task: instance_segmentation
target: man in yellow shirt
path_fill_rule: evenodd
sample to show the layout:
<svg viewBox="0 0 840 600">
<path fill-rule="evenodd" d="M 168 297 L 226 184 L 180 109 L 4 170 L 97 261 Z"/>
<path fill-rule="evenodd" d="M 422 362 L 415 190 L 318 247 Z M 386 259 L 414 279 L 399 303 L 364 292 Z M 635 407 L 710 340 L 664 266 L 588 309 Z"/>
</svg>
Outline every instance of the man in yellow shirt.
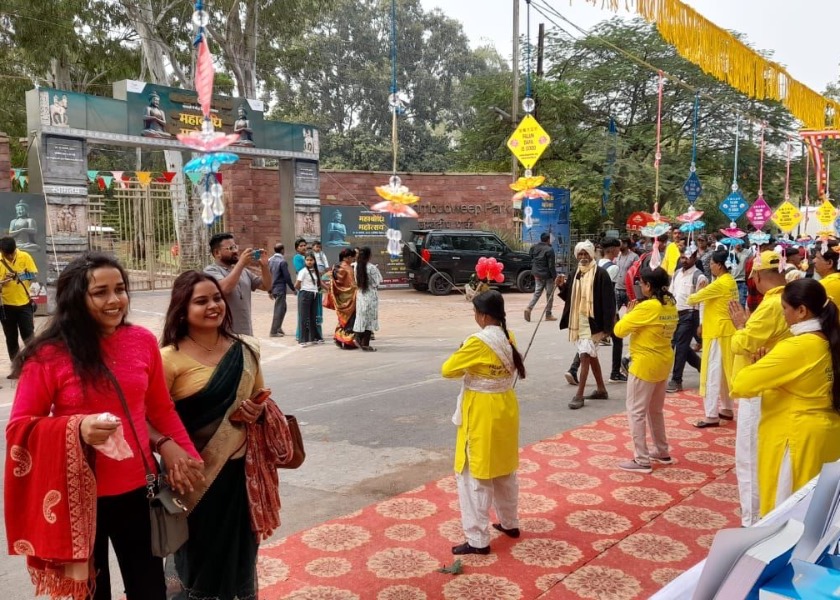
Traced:
<svg viewBox="0 0 840 600">
<path fill-rule="evenodd" d="M 748 318 L 742 306 L 736 301 L 730 302 L 730 315 L 736 330 L 732 336 L 730 344 L 733 357 L 733 380 L 740 370 L 754 362 L 753 357 L 760 349 L 770 350 L 780 341 L 792 335 L 785 320 L 781 299 L 786 284 L 784 271 L 780 272 L 781 256 L 776 252 L 767 250 L 754 262 L 750 277 L 755 281 L 756 289 L 764 296 L 757 308 Z M 736 428 L 735 465 L 740 498 L 742 526 L 749 527 L 760 519 L 760 503 L 758 479 L 758 429 L 761 413 L 761 397 L 738 398 L 738 418 Z"/>
<path fill-rule="evenodd" d="M 676 270 L 679 265 L 680 259 L 682 253 L 680 248 L 681 242 L 681 235 L 678 231 L 674 233 L 673 239 L 664 249 L 661 266 L 668 274 L 672 278 Z M 663 246 L 667 241 L 667 235 L 664 235 L 659 238 L 660 248 L 660 252 L 662 252 Z"/>
<path fill-rule="evenodd" d="M 840 259 L 840 254 L 837 250 L 838 246 L 838 242 L 829 242 L 824 253 L 818 244 L 814 259 L 814 270 L 820 277 L 820 282 L 826 290 L 828 296 L 836 305 L 840 306 L 840 273 L 838 273 L 838 259 Z"/>
<path fill-rule="evenodd" d="M 17 248 L 14 237 L 1 237 L 0 242 L 0 297 L 2 301 L 2 311 L 0 315 L 9 357 L 12 361 L 20 350 L 18 335 L 25 343 L 34 335 L 34 316 L 29 291 L 31 280 L 38 272 L 35 263 L 30 254 Z"/>
</svg>

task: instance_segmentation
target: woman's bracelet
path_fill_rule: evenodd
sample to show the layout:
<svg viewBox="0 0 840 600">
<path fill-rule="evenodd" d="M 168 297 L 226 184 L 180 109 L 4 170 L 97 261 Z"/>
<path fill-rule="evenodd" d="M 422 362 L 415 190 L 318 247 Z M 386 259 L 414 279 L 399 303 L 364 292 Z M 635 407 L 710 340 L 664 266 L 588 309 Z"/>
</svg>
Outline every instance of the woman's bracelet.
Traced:
<svg viewBox="0 0 840 600">
<path fill-rule="evenodd" d="M 162 436 L 154 445 L 154 449 L 156 453 L 160 454 L 161 447 L 167 442 L 172 441 L 173 441 L 171 437 L 167 436 Z"/>
</svg>

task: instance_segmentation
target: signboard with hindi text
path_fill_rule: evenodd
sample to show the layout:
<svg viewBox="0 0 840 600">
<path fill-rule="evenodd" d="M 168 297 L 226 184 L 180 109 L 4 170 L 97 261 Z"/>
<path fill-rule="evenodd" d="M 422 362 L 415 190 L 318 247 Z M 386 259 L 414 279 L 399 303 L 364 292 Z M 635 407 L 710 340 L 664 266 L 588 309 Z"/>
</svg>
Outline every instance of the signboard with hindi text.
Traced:
<svg viewBox="0 0 840 600">
<path fill-rule="evenodd" d="M 387 234 L 388 227 L 399 228 L 403 240 L 409 240 L 412 230 L 417 229 L 417 219 L 392 217 L 386 213 L 375 212 L 363 206 L 321 206 L 320 218 L 321 228 L 321 241 L 331 266 L 337 261 L 339 252 L 345 247 L 358 248 L 367 246 L 371 248 L 371 262 L 377 265 L 383 278 L 383 287 L 407 287 L 408 283 L 407 270 L 401 253 L 396 257 L 390 256 L 387 250 L 388 241 Z"/>
</svg>

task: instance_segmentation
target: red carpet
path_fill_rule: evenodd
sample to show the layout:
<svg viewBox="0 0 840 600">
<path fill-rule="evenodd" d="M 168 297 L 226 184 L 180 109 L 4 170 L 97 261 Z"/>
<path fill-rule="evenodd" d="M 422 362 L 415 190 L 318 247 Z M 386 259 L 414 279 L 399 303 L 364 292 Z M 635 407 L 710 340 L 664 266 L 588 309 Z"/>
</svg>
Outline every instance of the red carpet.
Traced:
<svg viewBox="0 0 840 600">
<path fill-rule="evenodd" d="M 519 469 L 521 538 L 514 540 L 499 534 L 491 541 L 491 555 L 462 557 L 463 573 L 455 576 L 436 572 L 442 565 L 452 565 L 451 546 L 463 541 L 454 475 L 263 547 L 259 559 L 261 598 L 270 600 L 282 598 L 330 600 L 374 599 L 378 600 L 566 598 L 619 599 L 646 598 L 685 569 L 704 558 L 716 530 L 740 524 L 733 466 L 735 424 L 730 422 L 720 428 L 696 429 L 690 424 L 703 416 L 700 397 L 687 393 L 667 398 L 666 423 L 676 465 L 656 467 L 651 475 L 619 471 L 615 463 L 633 456 L 625 416 L 615 415 L 523 448 Z"/>
</svg>

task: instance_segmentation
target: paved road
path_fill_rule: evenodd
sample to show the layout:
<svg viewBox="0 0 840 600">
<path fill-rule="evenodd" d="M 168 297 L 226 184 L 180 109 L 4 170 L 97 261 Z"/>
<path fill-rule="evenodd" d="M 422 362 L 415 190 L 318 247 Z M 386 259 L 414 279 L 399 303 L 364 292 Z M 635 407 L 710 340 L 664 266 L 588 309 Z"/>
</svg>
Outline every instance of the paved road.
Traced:
<svg viewBox="0 0 840 600">
<path fill-rule="evenodd" d="M 281 472 L 282 526 L 274 538 L 283 537 L 441 477 L 450 473 L 455 430 L 450 421 L 460 383 L 439 378 L 440 365 L 465 337 L 477 329 L 470 304 L 457 294 L 441 298 L 409 290 L 387 290 L 380 293 L 380 330 L 374 343 L 379 352 L 343 351 L 330 344 L 300 349 L 294 342 L 294 299 L 284 329 L 292 336 L 268 338 L 272 304 L 262 292 L 254 298 L 255 333 L 261 338 L 265 378 L 282 410 L 298 417 L 306 444 L 307 459 L 301 470 Z M 570 411 L 566 406 L 573 392 L 562 377 L 574 353 L 565 333 L 558 332 L 557 323 L 541 323 L 526 361 L 528 376 L 516 386 L 521 406 L 521 443 L 525 445 L 607 415 L 624 410 L 624 384 L 609 385 L 611 400 L 589 401 L 582 410 Z M 24 600 L 32 596 L 22 557 L 0 557 L 0 586 L 5 600 Z M 142 292 L 132 297 L 132 321 L 159 332 L 168 300 L 167 292 Z M 505 293 L 510 328 L 518 337 L 520 349 L 526 348 L 536 324 L 523 321 L 522 313 L 529 296 L 516 293 Z M 11 386 L 4 381 L 0 394 L 0 424 L 7 422 L 13 396 Z M 324 331 L 331 331 L 335 323 L 334 313 L 326 310 Z M 601 356 L 609 371 L 609 347 Z M 0 360 L 0 373 L 6 373 L 9 361 Z M 690 385 L 697 383 L 693 370 L 685 382 Z M 0 444 L 5 455 L 5 439 Z"/>
</svg>

